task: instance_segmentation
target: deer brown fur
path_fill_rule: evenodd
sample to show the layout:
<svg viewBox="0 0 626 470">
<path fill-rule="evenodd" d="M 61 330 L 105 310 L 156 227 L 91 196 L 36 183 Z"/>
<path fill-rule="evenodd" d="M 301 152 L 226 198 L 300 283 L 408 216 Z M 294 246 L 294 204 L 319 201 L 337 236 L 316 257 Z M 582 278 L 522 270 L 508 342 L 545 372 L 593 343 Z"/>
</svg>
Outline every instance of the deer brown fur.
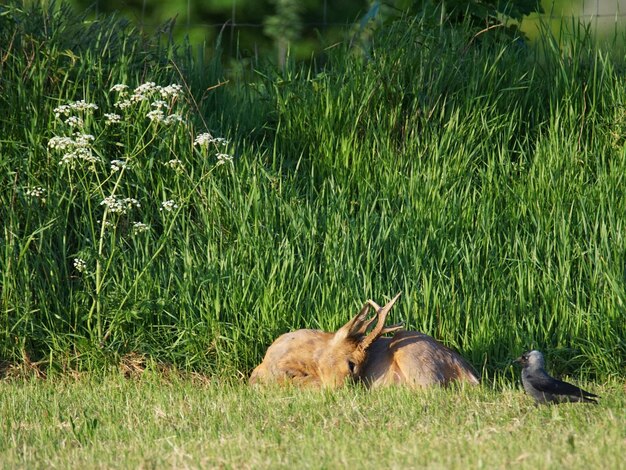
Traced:
<svg viewBox="0 0 626 470">
<path fill-rule="evenodd" d="M 400 293 L 382 308 L 371 300 L 367 301 L 359 313 L 335 333 L 307 329 L 299 330 L 282 335 L 269 347 L 263 361 L 252 373 L 249 383 L 292 383 L 298 385 L 307 385 L 333 387 L 341 386 L 347 378 L 363 382 L 366 386 L 375 387 L 397 384 L 413 387 L 423 387 L 433 385 L 445 385 L 457 381 L 479 384 L 479 380 L 471 365 L 455 352 L 444 346 L 428 335 L 414 331 L 399 331 L 400 325 L 384 326 L 387 315 L 400 295 Z M 371 306 L 378 312 L 371 320 L 365 320 Z M 396 332 L 392 338 L 380 336 L 391 332 Z M 367 333 L 368 328 L 376 321 L 376 325 Z"/>
<path fill-rule="evenodd" d="M 367 350 L 381 335 L 401 329 L 401 325 L 385 327 L 384 323 L 387 315 L 400 294 L 382 308 L 376 305 L 377 315 L 368 321 L 367 316 L 372 305 L 367 301 L 360 312 L 351 320 L 334 333 L 308 329 L 299 330 L 282 335 L 269 347 L 263 361 L 253 372 L 250 378 L 250 383 L 276 383 L 291 382 L 298 385 L 308 385 L 332 387 L 338 387 L 349 377 L 355 378 L 360 368 L 367 358 Z M 367 331 L 375 320 L 376 324 L 368 334 Z"/>
<path fill-rule="evenodd" d="M 399 331 L 391 338 L 380 338 L 370 347 L 369 354 L 360 371 L 359 379 L 370 387 L 376 387 L 397 384 L 407 385 L 411 387 L 425 387 L 433 385 L 447 385 L 456 381 L 469 383 L 473 385 L 479 384 L 478 376 L 470 364 L 456 352 L 443 345 L 430 336 L 416 331 Z"/>
</svg>

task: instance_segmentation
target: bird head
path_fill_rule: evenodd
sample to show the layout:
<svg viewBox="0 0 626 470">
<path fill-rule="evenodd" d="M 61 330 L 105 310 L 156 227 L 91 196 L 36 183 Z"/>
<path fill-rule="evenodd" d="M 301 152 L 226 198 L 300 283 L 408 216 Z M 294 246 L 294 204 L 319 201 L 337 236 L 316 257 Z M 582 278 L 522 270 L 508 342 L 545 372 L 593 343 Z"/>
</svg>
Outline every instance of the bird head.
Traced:
<svg viewBox="0 0 626 470">
<path fill-rule="evenodd" d="M 545 363 L 543 355 L 540 351 L 536 350 L 532 350 L 524 353 L 514 361 L 520 364 L 523 368 L 528 366 L 533 367 L 544 368 Z"/>
</svg>

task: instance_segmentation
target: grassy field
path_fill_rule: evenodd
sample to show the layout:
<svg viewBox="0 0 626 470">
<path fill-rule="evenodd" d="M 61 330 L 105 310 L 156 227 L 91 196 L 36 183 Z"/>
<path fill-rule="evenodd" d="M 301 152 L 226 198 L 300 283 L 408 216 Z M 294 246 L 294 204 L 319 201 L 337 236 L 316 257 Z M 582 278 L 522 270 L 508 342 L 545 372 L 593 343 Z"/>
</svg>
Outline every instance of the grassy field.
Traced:
<svg viewBox="0 0 626 470">
<path fill-rule="evenodd" d="M 532 400 L 520 390 L 508 387 L 498 391 L 487 387 L 412 392 L 402 389 L 371 391 L 350 387 L 331 393 L 282 389 L 257 390 L 238 383 L 226 384 L 208 380 L 148 374 L 142 378 L 129 380 L 120 374 L 101 379 L 89 378 L 23 382 L 0 382 L 0 412 L 2 419 L 0 438 L 0 467 L 5 468 L 416 468 L 432 468 L 609 469 L 623 468 L 623 457 L 626 453 L 626 394 L 622 383 L 582 384 L 603 396 L 600 405 L 532 406 Z"/>
<path fill-rule="evenodd" d="M 0 361 L 38 365 L 43 371 L 103 370 L 130 353 L 188 370 L 228 377 L 246 375 L 278 334 L 300 327 L 333 329 L 346 322 L 368 297 L 383 302 L 400 290 L 404 294 L 389 318 L 430 334 L 464 354 L 486 377 L 510 377 L 506 364 L 523 350 L 534 347 L 545 351 L 553 371 L 601 380 L 623 375 L 626 352 L 626 255 L 624 179 L 626 172 L 626 91 L 623 59 L 593 47 L 583 28 L 560 41 L 546 36 L 537 48 L 495 31 L 475 37 L 463 28 L 442 27 L 427 18 L 397 21 L 366 37 L 354 36 L 326 52 L 324 66 L 222 70 L 219 47 L 194 48 L 167 43 L 167 34 L 148 39 L 115 18 L 85 21 L 65 9 L 12 2 L 0 8 Z"/>
<path fill-rule="evenodd" d="M 219 46 L 188 47 L 167 42 L 167 31 L 147 38 L 114 17 L 87 22 L 62 6 L 12 1 L 0 7 L 0 378 L 0 452 L 1 468 L 209 468 L 213 467 L 406 468 L 620 468 L 626 449 L 626 282 L 626 61 L 593 45 L 582 28 L 529 45 L 493 29 L 476 36 L 462 27 L 450 28 L 425 18 L 400 20 L 369 34 L 352 34 L 309 67 L 223 69 Z M 487 379 L 478 389 L 411 391 L 396 389 L 369 392 L 352 386 L 333 392 L 251 389 L 243 382 L 273 339 L 285 331 L 306 327 L 332 330 L 345 323 L 368 297 L 383 302 L 399 291 L 404 293 L 389 318 L 439 338 L 467 358 Z M 517 387 L 519 373 L 509 361 L 529 347 L 543 350 L 553 374 L 566 376 L 603 397 L 599 406 L 536 407 Z M 122 364 L 130 378 L 112 372 Z"/>
</svg>

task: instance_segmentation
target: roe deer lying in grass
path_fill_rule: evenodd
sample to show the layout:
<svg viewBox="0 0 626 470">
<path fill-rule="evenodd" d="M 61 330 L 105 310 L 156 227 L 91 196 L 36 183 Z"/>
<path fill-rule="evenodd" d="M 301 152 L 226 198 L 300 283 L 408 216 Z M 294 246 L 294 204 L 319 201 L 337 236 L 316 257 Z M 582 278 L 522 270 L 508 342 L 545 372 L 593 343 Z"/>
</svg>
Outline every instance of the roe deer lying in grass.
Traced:
<svg viewBox="0 0 626 470">
<path fill-rule="evenodd" d="M 366 302 L 360 312 L 351 320 L 334 333 L 324 332 L 319 330 L 303 329 L 281 335 L 268 349 L 262 363 L 254 369 L 250 378 L 250 384 L 292 382 L 299 385 L 309 385 L 335 387 L 342 385 L 347 377 L 356 377 L 367 356 L 367 351 L 380 335 L 401 329 L 401 325 L 383 326 L 388 313 L 400 294 L 399 294 L 382 308 L 377 306 L 377 315 L 368 321 L 367 317 L 371 304 Z M 369 333 L 366 332 L 376 319 L 377 323 Z"/>
<path fill-rule="evenodd" d="M 427 386 L 436 384 L 445 385 L 454 381 L 466 381 L 472 384 L 478 384 L 479 380 L 472 368 L 461 356 L 437 342 L 431 337 L 422 333 L 410 331 L 400 331 L 391 338 L 381 338 L 381 335 L 399 330 L 402 325 L 384 326 L 385 319 L 400 293 L 382 308 L 369 299 L 358 314 L 335 333 L 304 329 L 282 335 L 269 347 L 261 364 L 255 368 L 250 378 L 250 383 L 283 383 L 290 382 L 295 384 L 334 387 L 341 386 L 348 377 L 372 387 L 394 384 L 402 384 L 415 387 Z M 370 306 L 377 310 L 376 316 L 366 322 Z M 369 333 L 366 332 L 376 319 L 376 324 Z"/>
</svg>

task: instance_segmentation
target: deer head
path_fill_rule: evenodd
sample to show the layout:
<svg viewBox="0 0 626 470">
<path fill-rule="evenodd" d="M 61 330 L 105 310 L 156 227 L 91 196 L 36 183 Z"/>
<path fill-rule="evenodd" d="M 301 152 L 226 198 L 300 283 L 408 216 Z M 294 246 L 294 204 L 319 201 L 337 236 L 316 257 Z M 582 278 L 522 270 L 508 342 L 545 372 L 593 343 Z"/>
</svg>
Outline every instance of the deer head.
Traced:
<svg viewBox="0 0 626 470">
<path fill-rule="evenodd" d="M 317 365 L 319 380 L 322 385 L 328 387 L 337 387 L 342 385 L 348 377 L 353 378 L 358 377 L 362 366 L 367 358 L 368 350 L 372 343 L 382 335 L 396 331 L 402 328 L 402 324 L 397 324 L 385 327 L 385 321 L 389 312 L 401 294 L 399 293 L 383 307 L 378 306 L 374 301 L 368 300 L 357 315 L 328 338 L 327 344 L 321 349 Z M 371 306 L 377 311 L 376 315 L 368 320 L 368 314 Z M 368 331 L 375 321 L 376 323 L 372 329 Z"/>
</svg>

